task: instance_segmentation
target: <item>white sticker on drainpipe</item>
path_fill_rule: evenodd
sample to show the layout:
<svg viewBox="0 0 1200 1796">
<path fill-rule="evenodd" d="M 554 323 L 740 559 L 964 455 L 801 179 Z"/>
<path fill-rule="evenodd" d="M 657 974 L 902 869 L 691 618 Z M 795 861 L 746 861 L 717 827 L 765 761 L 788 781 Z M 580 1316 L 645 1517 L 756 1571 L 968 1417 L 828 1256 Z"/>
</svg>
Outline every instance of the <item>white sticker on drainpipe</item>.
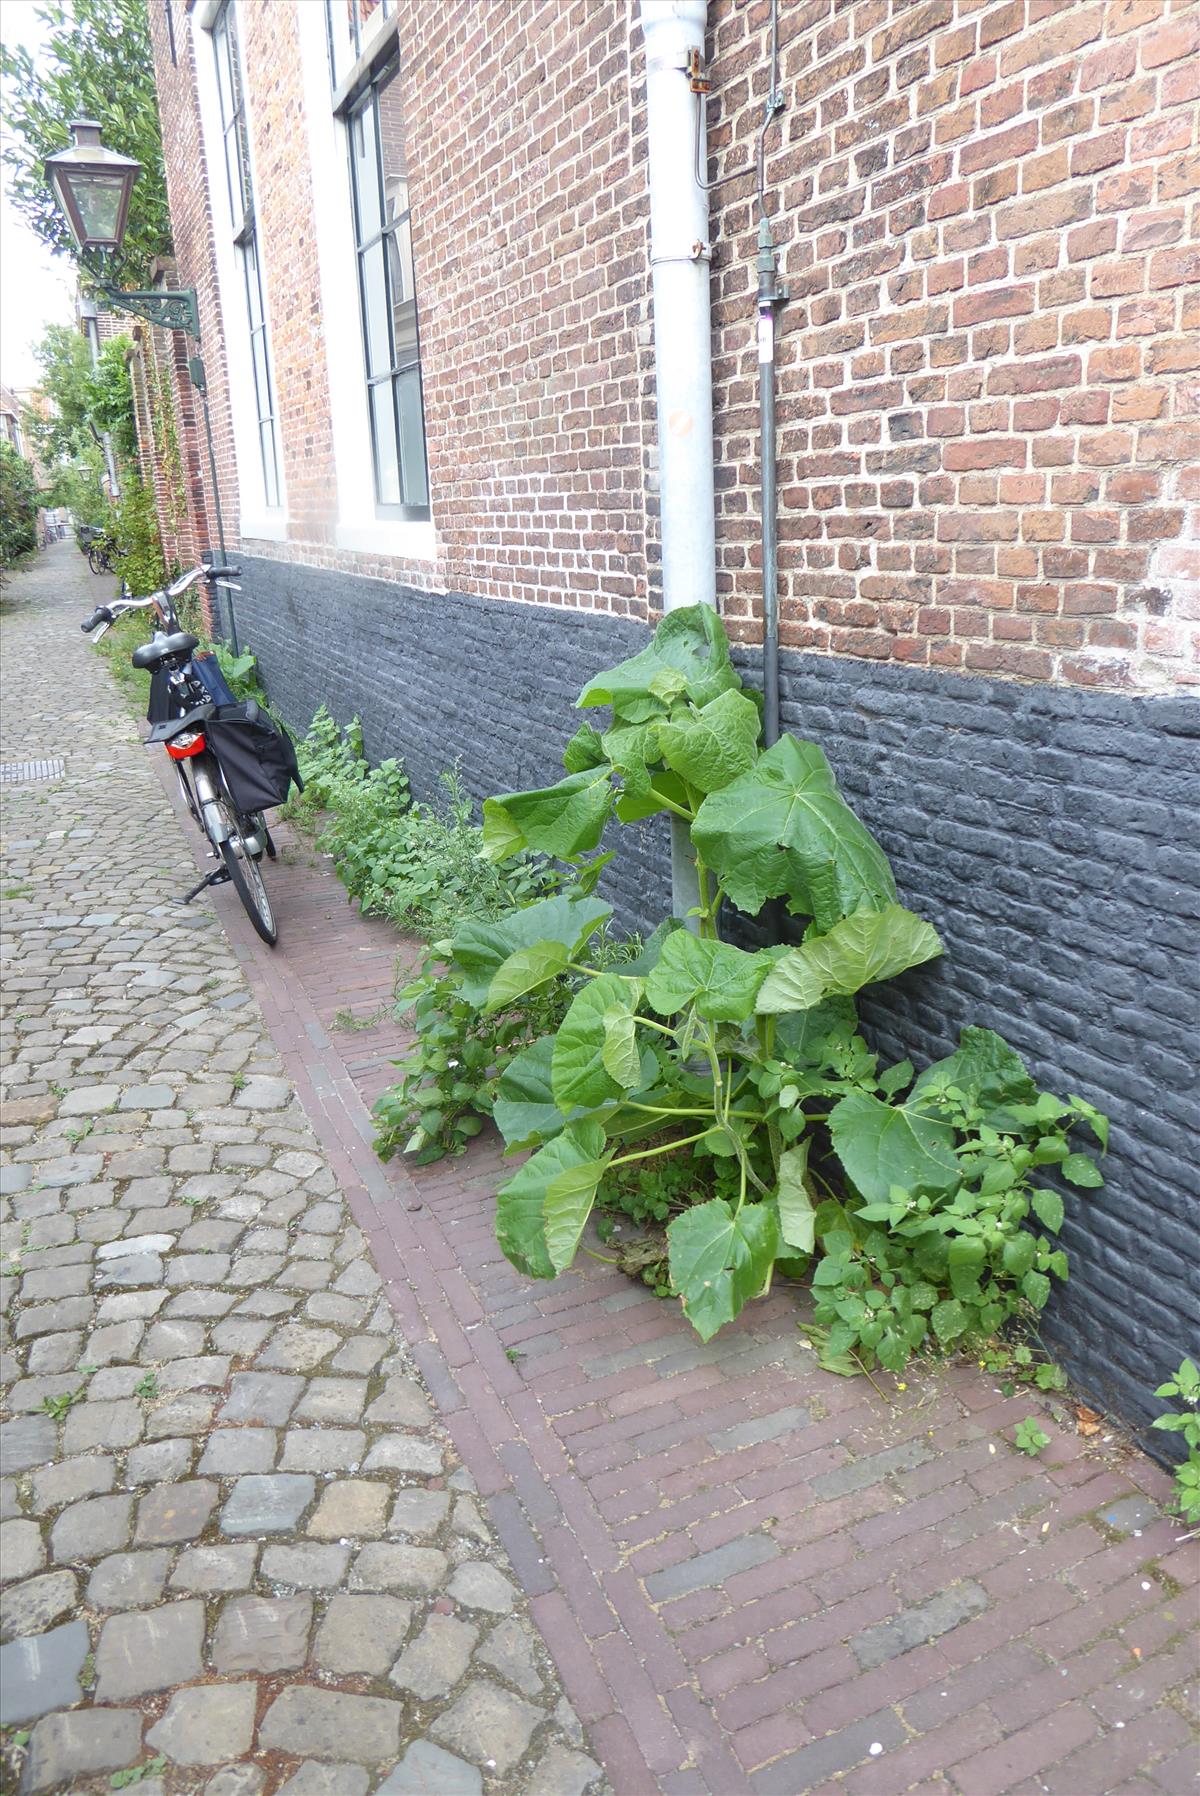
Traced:
<svg viewBox="0 0 1200 1796">
<path fill-rule="evenodd" d="M 760 364 L 774 361 L 774 314 L 770 311 L 761 311 L 758 316 L 758 360 Z"/>
</svg>

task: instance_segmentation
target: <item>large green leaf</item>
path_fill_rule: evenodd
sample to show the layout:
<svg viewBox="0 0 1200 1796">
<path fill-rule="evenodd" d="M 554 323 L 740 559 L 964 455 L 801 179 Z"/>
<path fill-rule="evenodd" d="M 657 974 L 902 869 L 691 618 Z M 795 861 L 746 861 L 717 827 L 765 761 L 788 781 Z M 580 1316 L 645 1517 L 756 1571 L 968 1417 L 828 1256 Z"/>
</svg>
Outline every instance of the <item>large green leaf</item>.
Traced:
<svg viewBox="0 0 1200 1796">
<path fill-rule="evenodd" d="M 930 925 L 897 903 L 876 911 L 860 910 L 836 923 L 828 933 L 810 940 L 788 953 L 775 967 L 759 992 L 756 1008 L 762 1013 L 808 1008 L 829 996 L 851 996 L 864 986 L 896 975 L 944 952 L 939 938 Z"/>
<path fill-rule="evenodd" d="M 496 1234 L 499 1244 L 512 1264 L 531 1277 L 551 1278 L 560 1267 L 552 1260 L 546 1237 L 546 1205 L 549 1188 L 564 1175 L 593 1164 L 601 1165 L 606 1141 L 603 1127 L 597 1122 L 585 1120 L 568 1125 L 559 1136 L 530 1157 L 497 1194 Z M 569 1206 L 564 1197 L 555 1212 L 556 1249 L 561 1250 L 566 1225 L 562 1218 Z"/>
<path fill-rule="evenodd" d="M 778 1203 L 781 1234 L 787 1246 L 800 1253 L 812 1253 L 815 1240 L 815 1211 L 807 1182 L 807 1166 L 810 1138 L 806 1136 L 802 1141 L 782 1153 L 779 1166 Z"/>
<path fill-rule="evenodd" d="M 611 1008 L 604 1015 L 604 1040 L 602 1050 L 602 1058 L 605 1069 L 616 1083 L 627 1093 L 637 1087 L 641 1080 L 641 1059 L 637 1041 L 634 1013 L 629 1009 L 619 1005 Z"/>
<path fill-rule="evenodd" d="M 535 1146 L 560 1134 L 567 1121 L 554 1100 L 551 1085 L 551 1060 L 555 1037 L 547 1035 L 540 1038 L 511 1061 L 500 1077 L 493 1107 L 493 1118 L 510 1151 Z"/>
<path fill-rule="evenodd" d="M 795 1011 L 807 1011 L 821 1003 L 825 993 L 820 973 L 800 950 L 791 950 L 774 965 L 760 987 L 755 1003 L 755 1010 L 760 1014 L 772 1015 Z"/>
<path fill-rule="evenodd" d="M 913 1110 L 908 1104 L 889 1105 L 867 1092 L 855 1091 L 841 1098 L 830 1113 L 829 1126 L 834 1148 L 849 1178 L 868 1204 L 888 1202 L 893 1186 L 915 1193 L 946 1192 L 960 1182 L 960 1170 L 953 1151 L 955 1136 L 951 1124 Z"/>
<path fill-rule="evenodd" d="M 615 814 L 622 823 L 635 822 L 675 806 L 690 813 L 688 794 L 681 778 L 669 769 L 661 768 L 655 771 L 648 788 L 635 792 L 627 788 L 622 791 L 615 803 Z"/>
<path fill-rule="evenodd" d="M 1012 1103 L 1030 1104 L 1037 1098 L 1037 1088 L 1019 1055 L 1000 1035 L 986 1028 L 967 1026 L 960 1031 L 958 1051 L 927 1067 L 916 1080 L 909 1098 L 909 1103 L 930 1109 L 942 1103 L 947 1089 L 954 1088 L 961 1092 L 969 1105 L 982 1107 L 986 1113 Z"/>
<path fill-rule="evenodd" d="M 551 1081 L 554 1098 L 565 1114 L 577 1105 L 590 1109 L 623 1095 L 625 1087 L 614 1078 L 606 1066 L 605 1049 L 612 1030 L 607 1017 L 614 1008 L 633 1014 L 642 993 L 642 981 L 606 972 L 588 982 L 575 997 L 557 1033 L 551 1063 Z"/>
<path fill-rule="evenodd" d="M 795 1065 L 804 1064 L 818 1066 L 827 1064 L 831 1045 L 848 1043 L 858 1030 L 857 1014 L 852 1000 L 841 998 L 827 999 L 809 1010 L 783 1012 L 776 1018 L 775 1041 L 780 1056 Z"/>
<path fill-rule="evenodd" d="M 606 759 L 601 736 L 590 723 L 583 723 L 565 746 L 562 757 L 564 768 L 568 774 L 579 773 L 602 765 Z"/>
<path fill-rule="evenodd" d="M 612 807 L 614 794 L 608 762 L 570 774 L 549 788 L 492 797 L 484 801 L 483 852 L 486 859 L 499 862 L 526 848 L 564 859 L 597 847 Z"/>
<path fill-rule="evenodd" d="M 650 794 L 651 767 L 661 759 L 657 722 L 634 724 L 618 723 L 601 737 L 605 755 L 622 778 L 624 794 L 643 799 Z"/>
<path fill-rule="evenodd" d="M 484 1009 L 487 1014 L 506 1008 L 526 993 L 561 975 L 566 969 L 568 954 L 565 946 L 558 942 L 540 941 L 529 947 L 517 950 L 502 963 L 492 979 Z"/>
<path fill-rule="evenodd" d="M 694 788 L 706 794 L 719 790 L 752 767 L 757 757 L 760 719 L 756 704 L 739 692 L 729 689 L 684 720 L 659 724 L 657 734 L 663 760 Z"/>
<path fill-rule="evenodd" d="M 622 964 L 621 970 L 627 975 L 645 978 L 657 964 L 666 941 L 671 935 L 685 928 L 681 920 L 672 916 L 661 921 L 644 943 L 639 954 L 633 959 Z"/>
<path fill-rule="evenodd" d="M 451 945 L 451 958 L 461 974 L 461 988 L 465 999 L 480 1009 L 486 1003 L 493 978 L 503 963 L 516 951 L 540 943 L 557 942 L 567 949 L 569 959 L 577 958 L 589 936 L 613 914 L 610 906 L 592 897 L 555 896 L 513 911 L 494 923 L 468 921 L 455 933 Z"/>
<path fill-rule="evenodd" d="M 751 954 L 724 943 L 697 937 L 681 929 L 665 938 L 657 963 L 647 979 L 646 993 L 649 1003 L 663 1015 L 671 1015 L 693 1001 L 700 1016 L 716 1021 L 743 1021 L 753 1013 L 757 991 L 772 962 L 767 952 Z"/>
<path fill-rule="evenodd" d="M 669 1264 L 672 1283 L 680 1295 L 686 1315 L 702 1339 L 707 1341 L 763 1289 L 780 1247 L 780 1229 L 775 1207 L 769 1204 L 744 1204 L 736 1214 L 725 1200 L 714 1198 L 677 1216 L 668 1229 Z"/>
<path fill-rule="evenodd" d="M 717 872 L 732 902 L 747 912 L 757 913 L 769 898 L 786 896 L 795 911 L 811 916 L 822 933 L 862 906 L 877 908 L 895 901 L 895 884 L 884 851 L 842 799 L 824 753 L 817 745 L 787 736 L 763 753 L 750 771 L 703 800 L 692 828 L 693 839 L 704 862 Z"/>
<path fill-rule="evenodd" d="M 573 1261 L 581 1234 L 593 1207 L 597 1187 L 606 1170 L 607 1159 L 595 1158 L 567 1168 L 552 1178 L 546 1189 L 544 1209 L 544 1233 L 549 1258 L 556 1272 L 564 1271 Z"/>
<path fill-rule="evenodd" d="M 651 642 L 639 654 L 592 678 L 577 702 L 581 706 L 609 705 L 627 722 L 642 722 L 665 713 L 669 699 L 685 689 L 694 704 L 703 706 L 723 692 L 740 688 L 740 679 L 730 662 L 728 644 L 718 615 L 711 607 L 700 605 L 668 611 L 657 628 Z M 683 675 L 686 686 L 671 678 L 671 670 Z"/>
</svg>

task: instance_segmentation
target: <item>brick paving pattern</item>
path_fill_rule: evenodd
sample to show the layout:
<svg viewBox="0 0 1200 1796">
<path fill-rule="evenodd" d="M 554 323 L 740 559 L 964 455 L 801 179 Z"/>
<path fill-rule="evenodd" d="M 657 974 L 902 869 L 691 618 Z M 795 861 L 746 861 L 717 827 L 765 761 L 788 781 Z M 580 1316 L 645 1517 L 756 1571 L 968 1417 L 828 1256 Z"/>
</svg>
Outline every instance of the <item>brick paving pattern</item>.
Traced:
<svg viewBox="0 0 1200 1796">
<path fill-rule="evenodd" d="M 579 1795 L 603 1782 L 467 1471 L 439 1424 L 322 1146 L 300 1107 L 226 933 L 208 904 L 178 910 L 171 900 L 192 882 L 189 854 L 131 723 L 76 628 L 98 591 L 71 544 L 57 545 L 4 592 L 4 755 L 31 761 L 65 749 L 65 778 L 54 788 L 11 791 L 4 803 L 5 986 L 3 1341 L 0 1706 L 10 1787 L 32 1792 L 109 1790 L 111 1774 L 149 1764 L 145 1796 L 365 1796 L 365 1791 Z"/>
<path fill-rule="evenodd" d="M 278 1775 L 304 1739 L 345 1739 L 335 1704 L 354 1693 L 361 1756 L 337 1787 L 363 1792 L 395 1753 L 385 1708 L 426 1722 L 437 1667 L 465 1666 L 451 1692 L 499 1691 L 520 1717 L 533 1704 L 543 1760 L 528 1789 L 559 1796 L 584 1787 L 590 1768 L 534 1645 L 540 1701 L 512 1669 L 507 1618 L 492 1620 L 504 1567 L 520 1585 L 576 1716 L 618 1796 L 1183 1796 L 1195 1788 L 1199 1552 L 1162 1516 L 1166 1478 L 1147 1463 L 1050 1423 L 1051 1447 L 1035 1462 L 1011 1447 L 1013 1424 L 1039 1406 L 1027 1392 L 1006 1400 L 981 1373 L 957 1367 L 932 1379 L 915 1373 L 891 1398 L 818 1371 L 794 1328 L 794 1300 L 784 1293 L 752 1309 L 714 1343 L 599 1259 L 534 1287 L 503 1260 L 492 1233 L 496 1145 L 479 1144 L 465 1160 L 414 1172 L 374 1158 L 367 1108 L 404 1039 L 390 1018 L 353 1032 L 338 1026 L 338 1012 L 374 1016 L 392 988 L 397 939 L 385 925 L 357 918 L 325 863 L 301 843 L 269 876 L 281 929 L 280 948 L 262 949 L 227 891 L 214 894 L 233 955 L 210 919 L 207 899 L 159 933 L 151 901 L 140 941 L 81 942 L 77 884 L 88 884 L 93 838 L 53 838 L 62 914 L 37 917 L 25 952 L 56 966 L 53 1027 L 10 985 L 8 1003 L 30 1016 L 17 1100 L 47 1120 L 16 1125 L 9 1149 L 27 1221 L 14 1345 L 51 1395 L 70 1392 L 101 1328 L 146 1327 L 135 1352 L 118 1345 L 66 1416 L 62 1446 L 37 1406 L 19 1413 L 34 1459 L 5 1498 L 18 1503 L 16 1591 L 33 1591 L 23 1634 L 54 1635 L 55 1705 L 74 1702 L 80 1676 L 98 1678 L 93 1705 L 41 1722 L 48 1752 L 88 1751 L 97 1770 L 134 1751 L 141 1718 L 165 1710 L 142 1751 L 168 1754 L 167 1789 L 205 1789 L 183 1767 L 190 1740 L 259 1723 L 244 1761 Z M 151 781 L 139 772 L 130 730 L 111 716 L 56 796 L 22 794 L 22 836 L 75 826 L 68 798 L 90 779 L 79 813 L 98 835 L 137 814 L 139 868 L 120 875 L 153 899 L 189 879 Z M 458 1456 L 508 1557 L 434 1519 L 447 1501 L 476 1501 L 422 1464 L 394 1472 L 378 1442 L 431 1442 Z M 359 1444 L 372 1407 L 342 1410 L 337 1386 L 388 1376 L 430 1390 L 451 1445 L 433 1423 L 386 1416 L 376 1439 Z M 36 753 L 59 705 L 72 609 L 37 624 L 23 612 L 8 627 L 46 648 L 45 725 L 24 718 L 6 753 Z M 96 1293 L 79 1268 L 118 1240 L 141 1283 L 107 1290 L 100 1303 L 165 1297 L 151 1317 L 82 1312 Z M 259 1284 L 200 1282 L 226 1237 L 188 1236 L 207 1222 L 246 1229 L 233 1246 L 263 1259 Z M 445 1555 L 445 1581 L 430 1591 L 389 1583 L 394 1546 Z M 494 1712 L 458 1693 L 423 1744 L 490 1732 Z M 283 1156 L 307 1152 L 331 1175 L 329 1189 L 261 1185 Z M 119 1065 L 75 1011 L 127 1003 Z M 370 1277 L 365 1242 L 408 1349 L 386 1335 L 380 1292 L 336 1289 L 345 1269 Z M 123 1695 L 149 1644 L 181 1690 Z M 117 1089 L 86 1141 L 70 1094 L 88 1081 Z M 136 985 L 182 952 L 203 972 L 196 990 Z M 303 1107 L 250 1113 L 246 1094 L 284 1074 Z M 351 1340 L 378 1339 L 384 1349 L 368 1373 L 336 1364 Z M 214 1167 L 172 1166 L 170 1156 L 204 1136 Z M 217 1047 L 221 999 L 237 995 L 234 1046 Z M 338 1192 L 354 1217 L 321 1232 L 305 1210 L 339 1208 Z M 483 1768 L 495 1791 L 527 1788 L 518 1770 Z M 134 1395 L 128 1374 L 156 1367 L 159 1396 Z M 121 1157 L 143 1151 L 142 1134 L 167 1154 L 165 1169 Z M 330 1299 L 347 1295 L 368 1319 L 338 1324 Z M 429 1611 L 403 1619 L 388 1605 L 354 1617 L 350 1598 Z M 468 1671 L 464 1630 L 492 1628 Z M 40 1581 L 86 1571 L 82 1612 L 76 1590 Z M 223 1103 L 196 1087 L 245 1077 Z M 178 1464 L 133 1459 L 175 1442 Z M 244 1693 L 252 1662 L 263 1680 L 253 1712 Z M 222 1149 L 265 1147 L 260 1169 Z M 169 1354 L 154 1331 L 190 1326 Z M 164 1047 L 167 1003 L 177 1015 L 178 1044 Z M 255 1313 L 264 1300 L 287 1300 L 286 1318 Z M 391 1775 L 378 1788 L 441 1787 Z M 104 754 L 122 769 L 97 789 Z M 47 1333 L 30 1336 L 25 1317 L 40 1311 Z M 45 1008 L 46 967 L 29 960 Z"/>
</svg>

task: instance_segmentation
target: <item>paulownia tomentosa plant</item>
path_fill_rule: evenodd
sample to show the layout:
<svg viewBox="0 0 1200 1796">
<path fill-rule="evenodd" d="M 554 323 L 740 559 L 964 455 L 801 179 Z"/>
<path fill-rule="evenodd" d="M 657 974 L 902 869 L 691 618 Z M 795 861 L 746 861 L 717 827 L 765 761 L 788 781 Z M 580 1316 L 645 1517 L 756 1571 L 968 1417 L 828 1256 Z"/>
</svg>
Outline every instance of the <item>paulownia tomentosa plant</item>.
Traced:
<svg viewBox="0 0 1200 1796">
<path fill-rule="evenodd" d="M 484 805 L 484 850 L 498 862 L 529 849 L 570 862 L 596 849 L 610 818 L 629 823 L 663 811 L 685 820 L 695 852 L 699 892 L 694 933 L 672 918 L 654 933 L 640 957 L 614 971 L 589 962 L 589 940 L 612 913 L 590 890 L 549 897 L 496 922 L 464 924 L 446 947 L 464 1000 L 494 1015 L 564 978 L 578 986 L 560 1025 L 517 1056 L 501 1076 L 493 1115 L 510 1151 L 535 1150 L 498 1192 L 497 1238 L 511 1262 L 530 1275 L 549 1278 L 571 1265 L 601 1182 L 655 1156 L 690 1150 L 697 1165 L 697 1197 L 667 1227 L 670 1284 L 704 1340 L 769 1287 L 776 1264 L 794 1274 L 811 1260 L 825 1363 L 899 1366 L 919 1345 L 990 1335 L 1019 1307 L 1044 1305 L 1053 1275 L 1066 1277 L 1065 1254 L 1023 1225 L 1031 1215 L 1053 1235 L 1064 1220 L 1059 1191 L 1033 1186 L 1036 1168 L 1051 1164 L 1080 1186 L 1103 1182 L 1091 1159 L 1068 1148 L 1068 1129 L 1087 1121 L 1105 1146 L 1106 1121 L 1084 1101 L 1038 1094 L 1017 1054 L 989 1030 L 964 1029 L 958 1052 L 919 1075 L 907 1061 L 882 1072 L 857 1031 L 853 994 L 942 953 L 936 931 L 900 904 L 886 854 L 842 798 L 822 749 L 790 736 L 761 751 L 759 705 L 743 691 L 717 614 L 700 606 L 667 614 L 646 649 L 590 681 L 578 704 L 611 709 L 607 730 L 585 723 L 565 747 L 566 777 L 549 788 L 489 798 Z M 747 952 L 718 938 L 718 913 L 724 900 L 751 916 L 776 899 L 804 923 L 800 944 Z"/>
</svg>

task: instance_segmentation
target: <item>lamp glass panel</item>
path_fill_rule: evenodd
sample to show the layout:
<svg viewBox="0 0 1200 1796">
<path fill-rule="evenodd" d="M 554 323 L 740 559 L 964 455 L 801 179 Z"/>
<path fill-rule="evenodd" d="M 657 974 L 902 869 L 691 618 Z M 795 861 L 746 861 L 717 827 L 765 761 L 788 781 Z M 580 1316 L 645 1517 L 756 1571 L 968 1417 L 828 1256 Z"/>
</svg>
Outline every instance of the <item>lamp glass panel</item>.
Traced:
<svg viewBox="0 0 1200 1796">
<path fill-rule="evenodd" d="M 118 176 L 96 174 L 72 173 L 67 178 L 87 243 L 116 243 L 126 182 Z"/>
</svg>

